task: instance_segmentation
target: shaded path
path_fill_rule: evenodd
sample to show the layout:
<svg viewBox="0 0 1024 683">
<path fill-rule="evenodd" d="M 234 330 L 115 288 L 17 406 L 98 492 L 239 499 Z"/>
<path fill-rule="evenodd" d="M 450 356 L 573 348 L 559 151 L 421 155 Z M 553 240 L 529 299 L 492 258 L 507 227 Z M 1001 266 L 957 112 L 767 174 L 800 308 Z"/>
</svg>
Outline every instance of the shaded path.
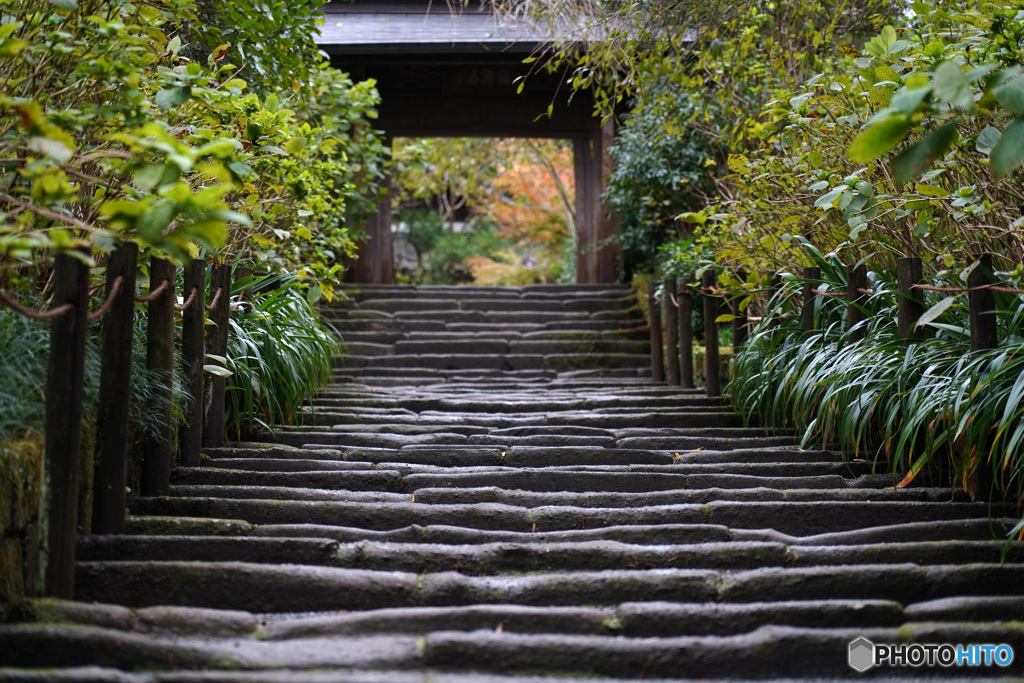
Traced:
<svg viewBox="0 0 1024 683">
<path fill-rule="evenodd" d="M 986 506 L 951 498 L 949 489 L 892 490 L 892 476 L 870 474 L 866 463 L 844 464 L 836 452 L 795 450 L 791 438 L 743 428 L 724 401 L 649 383 L 643 331 L 633 300 L 624 288 L 367 288 L 349 308 L 334 311 L 350 352 L 334 383 L 315 403 L 315 427 L 281 428 L 270 442 L 207 450 L 206 467 L 175 470 L 171 497 L 132 501 L 128 537 L 88 537 L 80 542 L 76 598 L 101 605 L 54 603 L 47 608 L 54 624 L 0 625 L 0 665 L 51 667 L 99 666 L 69 680 L 321 680 L 426 681 L 426 671 L 443 672 L 432 680 L 462 682 L 488 674 L 585 674 L 618 678 L 849 676 L 847 644 L 861 634 L 877 642 L 1009 642 L 1019 654 L 1009 674 L 1020 674 L 1024 653 L 1024 574 L 1019 543 L 1000 566 L 1002 522 L 989 523 Z M 63 680 L 52 671 L 7 680 Z M 195 668 L 219 670 L 200 676 L 182 673 Z M 116 670 L 166 672 L 129 676 Z"/>
</svg>

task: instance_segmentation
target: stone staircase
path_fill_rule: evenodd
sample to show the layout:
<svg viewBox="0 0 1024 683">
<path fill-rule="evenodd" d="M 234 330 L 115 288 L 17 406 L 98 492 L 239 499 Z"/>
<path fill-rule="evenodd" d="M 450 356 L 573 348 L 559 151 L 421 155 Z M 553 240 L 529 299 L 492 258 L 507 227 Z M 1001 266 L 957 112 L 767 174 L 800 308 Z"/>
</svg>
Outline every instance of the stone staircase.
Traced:
<svg viewBox="0 0 1024 683">
<path fill-rule="evenodd" d="M 0 625 L 0 668 L 0 681 L 372 681 L 378 683 L 510 683 L 586 675 L 596 680 L 859 677 L 848 664 L 849 643 L 862 636 L 876 643 L 1008 643 L 1018 655 L 1011 667 L 874 669 L 878 675 L 1020 676 L 1024 648 L 1024 543 L 1003 548 L 1014 511 L 971 502 L 948 489 L 919 485 L 897 490 L 893 476 L 873 474 L 867 462 L 844 463 L 837 453 L 796 449 L 792 436 L 743 427 L 724 401 L 650 382 L 642 318 L 628 289 L 608 287 L 441 288 L 367 287 L 327 312 L 348 347 L 333 385 L 311 403 L 307 426 L 280 428 L 256 441 L 207 450 L 203 468 L 175 470 L 170 497 L 132 500 L 128 536 L 81 538 L 75 602 L 40 601 L 35 622 Z"/>
</svg>

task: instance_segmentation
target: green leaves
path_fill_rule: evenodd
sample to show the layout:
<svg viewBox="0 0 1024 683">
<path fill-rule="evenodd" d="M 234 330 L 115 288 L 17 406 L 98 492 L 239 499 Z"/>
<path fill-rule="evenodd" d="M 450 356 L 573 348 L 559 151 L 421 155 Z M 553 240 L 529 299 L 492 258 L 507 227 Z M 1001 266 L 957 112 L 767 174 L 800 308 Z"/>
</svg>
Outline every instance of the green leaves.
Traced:
<svg viewBox="0 0 1024 683">
<path fill-rule="evenodd" d="M 973 92 L 970 81 L 958 65 L 950 61 L 946 61 L 939 65 L 934 74 L 933 85 L 935 97 L 968 111 L 974 110 L 975 106 Z"/>
<path fill-rule="evenodd" d="M 955 302 L 957 297 L 945 297 L 928 309 L 918 320 L 915 324 L 915 328 L 921 328 L 937 320 Z"/>
<path fill-rule="evenodd" d="M 191 96 L 191 86 L 178 86 L 171 88 L 162 90 L 157 93 L 155 97 L 155 104 L 162 110 L 166 111 L 178 106 L 189 100 Z"/>
<path fill-rule="evenodd" d="M 997 180 L 1005 178 L 1024 162 L 1024 118 L 1015 121 L 1006 128 L 991 151 L 990 164 L 990 169 Z"/>
<path fill-rule="evenodd" d="M 883 58 L 900 53 L 912 45 L 908 40 L 898 40 L 896 30 L 891 26 L 887 24 L 878 35 L 872 38 L 865 46 L 865 51 L 876 57 Z"/>
<path fill-rule="evenodd" d="M 936 159 L 944 155 L 957 137 L 957 123 L 954 119 L 940 126 L 931 132 L 923 139 L 899 154 L 891 163 L 894 179 L 897 184 L 902 185 L 919 176 L 927 170 Z"/>
<path fill-rule="evenodd" d="M 871 161 L 886 153 L 905 138 L 907 134 L 913 126 L 913 122 L 907 114 L 897 113 L 870 125 L 861 132 L 854 140 L 848 150 L 849 157 L 854 161 L 864 163 Z"/>
</svg>

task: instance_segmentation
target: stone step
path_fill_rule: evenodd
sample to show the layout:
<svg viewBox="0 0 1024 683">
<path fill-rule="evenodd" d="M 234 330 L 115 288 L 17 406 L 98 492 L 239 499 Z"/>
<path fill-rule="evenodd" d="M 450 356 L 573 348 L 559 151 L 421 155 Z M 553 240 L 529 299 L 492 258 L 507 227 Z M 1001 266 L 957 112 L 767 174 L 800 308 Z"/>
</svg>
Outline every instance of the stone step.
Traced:
<svg viewBox="0 0 1024 683">
<path fill-rule="evenodd" d="M 661 413 L 608 414 L 595 411 L 575 418 L 564 417 L 553 413 L 543 422 L 555 430 L 560 426 L 589 428 L 608 430 L 635 428 L 657 429 L 678 426 L 693 428 L 738 428 L 743 426 L 742 419 L 733 413 L 720 409 L 710 412 L 711 407 L 693 407 L 685 409 Z M 416 425 L 446 427 L 453 422 L 450 417 L 419 414 L 379 415 L 368 414 L 334 406 L 329 399 L 325 400 L 313 399 L 303 414 L 302 425 L 323 427 L 344 426 Z M 468 413 L 460 415 L 457 425 L 483 427 L 496 429 L 518 427 L 526 427 L 537 424 L 543 419 L 543 415 L 503 417 Z"/>
<path fill-rule="evenodd" d="M 267 626 L 267 640 L 276 640 L 334 635 L 356 636 L 389 633 L 425 634 L 440 630 L 474 631 L 484 629 L 493 630 L 495 624 L 501 624 L 503 633 L 559 633 L 661 638 L 682 635 L 729 635 L 745 633 L 767 624 L 825 628 L 898 626 L 904 622 L 904 609 L 894 601 L 836 601 L 797 601 L 738 604 L 643 602 L 624 603 L 616 608 L 544 607 L 505 605 L 482 605 L 447 607 L 394 608 L 339 615 L 323 615 L 274 621 Z M 984 604 L 994 599 L 977 598 L 966 601 L 973 605 Z"/>
<path fill-rule="evenodd" d="M 649 342 L 623 339 L 585 339 L 579 340 L 547 339 L 526 341 L 513 339 L 483 339 L 476 337 L 469 339 L 409 339 L 396 341 L 393 345 L 381 344 L 348 345 L 348 353 L 355 355 L 371 355 L 358 349 L 369 348 L 371 352 L 380 355 L 488 354 L 505 355 L 598 354 L 612 353 L 649 354 Z"/>
<path fill-rule="evenodd" d="M 897 501 L 909 500 L 939 502 L 950 500 L 948 490 L 940 488 L 922 488 L 907 492 L 888 490 L 845 489 L 842 477 L 823 476 L 778 478 L 715 474 L 706 476 L 709 482 L 700 481 L 701 488 L 673 489 L 651 492 L 543 492 L 524 490 L 512 490 L 489 486 L 474 488 L 423 488 L 412 491 L 412 501 L 427 504 L 473 504 L 489 502 L 526 507 L 559 506 L 607 508 L 612 507 L 642 507 L 677 504 L 705 504 L 715 501 Z M 960 497 L 961 502 L 970 502 L 966 494 Z M 696 484 L 695 478 L 690 478 L 687 483 Z"/>
<path fill-rule="evenodd" d="M 585 368 L 645 368 L 651 366 L 648 354 L 608 353 L 581 355 L 567 353 L 535 354 L 503 354 L 473 353 L 451 354 L 440 353 L 411 355 L 398 353 L 382 356 L 347 355 L 339 359 L 345 370 L 367 367 L 377 368 L 458 369 L 517 370 L 551 370 L 556 372 Z"/>
<path fill-rule="evenodd" d="M 365 297 L 386 298 L 424 296 L 432 298 L 450 297 L 461 298 L 465 297 L 502 299 L 507 298 L 562 298 L 604 296 L 616 298 L 632 295 L 632 288 L 622 285 L 592 284 L 547 285 L 515 287 L 511 286 L 493 286 L 411 285 L 362 285 L 341 285 L 337 290 L 348 298 L 358 300 Z"/>
<path fill-rule="evenodd" d="M 763 677 L 799 679 L 808 676 L 835 678 L 850 676 L 845 656 L 850 641 L 863 636 L 880 643 L 946 642 L 969 643 L 1007 643 L 1019 651 L 1024 638 L 1009 626 L 966 623 L 909 623 L 900 628 L 848 626 L 825 628 L 766 625 L 748 633 L 726 636 L 687 636 L 664 638 L 629 638 L 601 634 L 569 633 L 561 635 L 526 633 L 490 628 L 433 631 L 425 635 L 331 636 L 260 640 L 250 636 L 223 640 L 182 640 L 176 637 L 99 627 L 40 624 L 0 626 L 0 658 L 22 667 L 72 667 L 100 661 L 106 668 L 84 670 L 73 678 L 53 678 L 53 671 L 29 673 L 12 680 L 40 680 L 151 681 L 116 669 L 162 669 L 171 661 L 176 669 L 203 669 L 209 673 L 161 673 L 159 681 L 255 681 L 286 680 L 298 683 L 333 681 L 373 681 L 377 683 L 421 683 L 426 679 L 419 669 L 448 671 L 429 675 L 429 680 L 445 683 L 511 683 L 515 681 L 554 682 L 565 678 L 488 676 L 467 672 L 479 669 L 479 662 L 491 662 L 489 670 L 503 673 L 617 676 L 621 679 L 592 678 L 597 683 L 627 680 L 639 670 L 652 677 L 678 680 L 679 670 L 695 678 L 727 677 L 740 681 L 752 667 Z M 1004 673 L 995 666 L 971 670 L 972 674 L 998 675 Z M 510 623 L 518 623 L 524 615 L 509 616 Z"/>
<path fill-rule="evenodd" d="M 281 565 L 235 562 L 114 562 L 80 562 L 75 570 L 76 599 L 138 607 L 154 606 L 157 595 L 163 604 L 261 612 L 296 612 L 338 610 L 361 610 L 393 607 L 507 604 L 542 606 L 618 605 L 624 602 L 712 602 L 739 603 L 802 600 L 883 600 L 907 603 L 963 596 L 1003 596 L 1007 586 L 1020 586 L 1024 578 L 1024 566 L 995 563 L 962 565 L 868 564 L 804 567 L 765 567 L 744 570 L 686 569 L 636 569 L 538 573 L 526 575 L 470 576 L 448 570 L 423 574 L 303 565 Z M 1018 624 L 1012 624 L 1022 639 Z"/>
<path fill-rule="evenodd" d="M 253 524 L 314 524 L 355 527 L 383 531 L 418 525 L 441 525 L 518 532 L 556 531 L 604 526 L 668 524 L 720 524 L 733 529 L 770 529 L 797 537 L 913 522 L 986 518 L 988 507 L 982 504 L 909 501 L 717 501 L 704 504 L 680 504 L 625 508 L 593 508 L 566 506 L 545 506 L 530 508 L 494 503 L 435 505 L 412 502 L 379 503 L 162 497 L 137 499 L 130 502 L 131 513 L 137 515 L 171 515 L 243 520 Z"/>
<path fill-rule="evenodd" d="M 591 312 L 627 309 L 634 307 L 636 302 L 634 297 L 604 296 L 570 297 L 532 297 L 526 298 L 504 297 L 478 298 L 469 293 L 464 298 L 446 297 L 426 297 L 402 298 L 396 297 L 351 299 L 331 308 L 336 311 L 342 310 L 365 309 L 392 312 L 403 310 L 428 311 L 458 310 L 495 312 L 499 311 L 530 312 L 538 311 L 549 312 Z"/>
<path fill-rule="evenodd" d="M 565 413 L 604 411 L 611 413 L 618 411 L 646 414 L 655 409 L 677 409 L 695 407 L 727 407 L 727 398 L 705 396 L 695 393 L 681 393 L 674 396 L 648 396 L 627 394 L 615 395 L 582 395 L 560 397 L 554 392 L 506 392 L 497 395 L 475 396 L 466 392 L 454 395 L 396 396 L 334 398 L 327 396 L 317 401 L 323 405 L 354 408 L 364 412 L 375 408 L 398 409 L 419 412 L 440 411 L 458 413 L 487 413 L 506 415 L 566 412 Z"/>
<path fill-rule="evenodd" d="M 1016 564 L 1024 558 L 1024 543 L 1016 543 L 1007 549 L 1000 541 L 951 541 L 853 546 L 788 546 L 782 542 L 744 541 L 681 545 L 636 545 L 610 541 L 540 542 L 520 544 L 506 542 L 465 545 L 363 541 L 349 544 L 318 538 L 171 536 L 94 536 L 81 538 L 77 546 L 77 561 L 98 562 L 109 561 L 242 562 L 266 564 L 294 564 L 419 573 L 453 571 L 472 576 L 490 576 L 506 573 L 675 568 L 682 569 L 751 569 L 765 567 L 813 567 L 863 564 L 912 563 L 917 565 L 998 564 L 1005 559 Z"/>
</svg>

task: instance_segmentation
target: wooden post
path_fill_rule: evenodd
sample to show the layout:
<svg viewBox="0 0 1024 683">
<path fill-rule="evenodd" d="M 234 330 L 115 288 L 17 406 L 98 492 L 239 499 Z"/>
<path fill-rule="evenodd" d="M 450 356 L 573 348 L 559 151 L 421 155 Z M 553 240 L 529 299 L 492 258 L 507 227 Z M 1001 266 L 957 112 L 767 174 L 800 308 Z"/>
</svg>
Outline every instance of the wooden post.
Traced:
<svg viewBox="0 0 1024 683">
<path fill-rule="evenodd" d="M 201 259 L 192 259 L 185 272 L 183 294 L 186 301 L 196 292 L 191 304 L 182 314 L 182 357 L 181 362 L 188 396 L 184 410 L 184 421 L 179 430 L 179 444 L 181 451 L 181 465 L 188 467 L 198 467 L 200 463 L 200 453 L 203 431 L 203 368 L 205 361 L 205 345 L 204 341 L 206 313 L 205 304 L 205 262 Z"/>
<path fill-rule="evenodd" d="M 600 210 L 599 183 L 593 136 L 574 138 L 573 145 L 575 188 L 575 221 L 577 242 L 576 247 L 576 267 L 577 283 L 584 284 L 597 282 L 597 255 L 596 246 L 598 231 L 597 223 Z"/>
<path fill-rule="evenodd" d="M 665 279 L 663 285 L 664 291 L 663 302 L 666 343 L 666 351 L 664 361 L 668 384 L 680 386 L 678 311 L 675 302 L 675 278 Z"/>
<path fill-rule="evenodd" d="M 898 297 L 898 322 L 900 339 L 923 339 L 925 330 L 916 327 L 917 322 L 925 311 L 923 299 L 914 286 L 922 281 L 922 262 L 920 258 L 914 257 L 904 257 L 897 260 Z"/>
<path fill-rule="evenodd" d="M 979 254 L 974 257 L 978 264 L 970 273 L 967 278 L 971 345 L 972 353 L 979 353 L 985 350 L 996 348 L 998 344 L 994 296 L 992 291 L 984 286 L 992 283 L 992 275 L 993 271 L 991 254 Z M 989 458 L 985 456 L 989 451 L 989 442 L 981 444 L 977 452 L 980 459 L 975 469 L 975 495 L 978 500 L 988 500 L 995 484 Z"/>
<path fill-rule="evenodd" d="M 664 372 L 660 310 L 655 298 L 655 292 L 656 286 L 654 281 L 649 281 L 648 286 L 648 291 L 650 326 L 651 362 L 652 382 L 664 382 Z"/>
<path fill-rule="evenodd" d="M 851 343 L 863 339 L 866 331 L 862 325 L 857 329 L 853 328 L 866 319 L 866 315 L 863 309 L 867 296 L 859 290 L 867 290 L 867 269 L 865 264 L 861 263 L 855 266 L 848 266 L 847 271 L 848 278 L 847 285 L 847 323 L 848 339 Z"/>
<path fill-rule="evenodd" d="M 678 324 L 679 329 L 680 363 L 680 386 L 685 389 L 694 389 L 693 364 L 693 338 L 692 315 L 693 301 L 691 291 L 685 278 L 679 278 L 677 282 L 677 299 L 679 306 Z"/>
<path fill-rule="evenodd" d="M 803 271 L 803 277 L 805 281 L 803 287 L 802 320 L 801 318 L 803 332 L 810 333 L 814 331 L 815 327 L 815 307 L 818 297 L 813 291 L 820 285 L 821 272 L 819 267 L 806 267 Z"/>
<path fill-rule="evenodd" d="M 75 551 L 77 524 L 85 345 L 88 307 L 88 266 L 74 256 L 60 254 L 55 260 L 53 307 L 71 304 L 71 310 L 55 318 L 52 324 L 46 395 L 44 466 L 40 502 L 40 550 L 38 567 L 41 587 L 46 596 L 71 599 L 73 594 Z"/>
<path fill-rule="evenodd" d="M 730 313 L 735 316 L 731 322 L 734 352 L 746 340 L 749 330 L 749 325 L 747 313 L 745 309 L 741 309 L 740 304 L 744 296 L 741 295 L 730 300 Z M 747 273 L 741 269 L 736 273 L 740 280 L 745 282 L 747 277 Z"/>
<path fill-rule="evenodd" d="M 207 347 L 209 354 L 225 358 L 227 353 L 230 306 L 230 280 L 231 270 L 230 266 L 221 264 L 213 267 L 210 286 L 211 300 L 216 299 L 216 304 L 210 313 L 210 318 L 213 324 L 209 332 Z M 203 431 L 203 445 L 207 447 L 219 447 L 224 445 L 225 419 L 225 402 L 226 386 L 225 377 L 207 373 L 205 391 L 205 417 Z M 211 364 L 223 366 L 219 361 L 211 359 Z"/>
<path fill-rule="evenodd" d="M 720 302 L 720 298 L 709 293 L 716 287 L 716 273 L 711 269 L 706 269 L 703 274 L 701 283 L 704 320 L 705 352 L 705 361 L 704 365 L 706 390 L 707 396 L 717 396 L 721 394 L 718 328 L 716 321 Z"/>
<path fill-rule="evenodd" d="M 138 245 L 128 240 L 113 252 L 106 266 L 106 289 L 108 297 L 118 277 L 124 278 L 109 310 L 102 320 L 102 335 L 100 389 L 97 417 L 96 458 L 92 515 L 92 534 L 121 534 L 124 530 L 126 499 L 126 483 L 131 373 L 132 364 L 136 274 Z"/>
<path fill-rule="evenodd" d="M 971 346 L 972 352 L 977 352 L 996 347 L 998 343 L 997 338 L 997 319 L 995 313 L 994 297 L 992 291 L 983 286 L 991 284 L 992 266 L 992 258 L 990 254 L 975 255 L 979 265 L 970 272 L 967 282 L 970 324 Z"/>
<path fill-rule="evenodd" d="M 148 436 L 144 444 L 141 482 L 142 496 L 164 496 L 169 492 L 172 442 L 172 414 L 174 354 L 174 313 L 176 269 L 173 263 L 164 259 L 153 258 L 150 267 L 150 293 L 156 292 L 165 282 L 169 283 L 161 294 L 149 302 L 147 340 L 147 368 L 157 378 L 158 386 L 155 391 L 153 405 L 154 411 L 160 415 L 158 433 Z"/>
</svg>

